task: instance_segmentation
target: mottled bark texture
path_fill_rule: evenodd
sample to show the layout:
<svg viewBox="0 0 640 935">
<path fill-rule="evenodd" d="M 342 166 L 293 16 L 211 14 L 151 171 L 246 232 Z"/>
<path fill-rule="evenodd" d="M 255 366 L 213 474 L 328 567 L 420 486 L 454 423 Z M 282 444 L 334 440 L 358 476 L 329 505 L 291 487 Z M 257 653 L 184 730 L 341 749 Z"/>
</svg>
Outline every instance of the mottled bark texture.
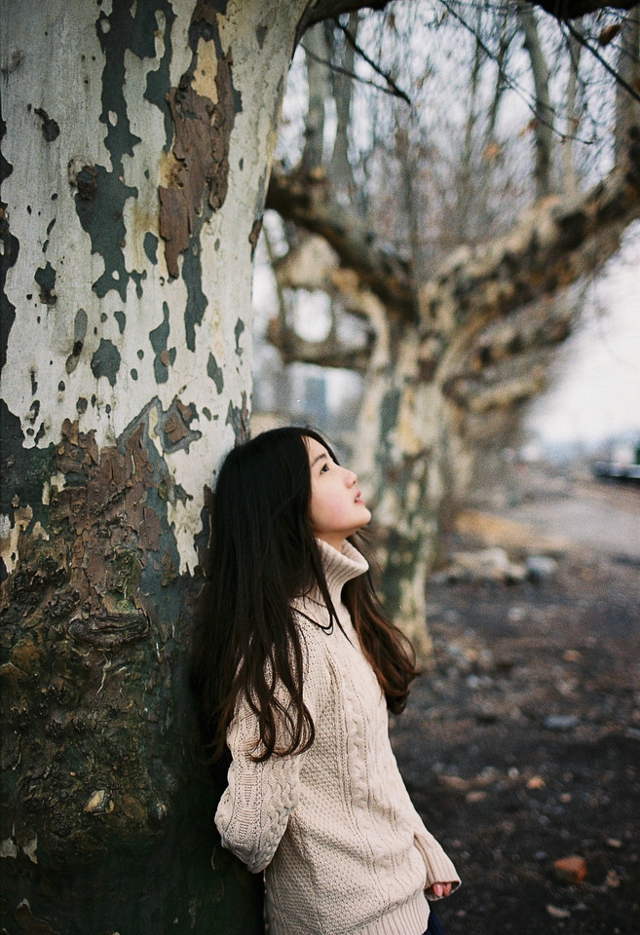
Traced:
<svg viewBox="0 0 640 935">
<path fill-rule="evenodd" d="M 262 882 L 218 846 L 213 817 L 220 788 L 205 767 L 187 682 L 191 625 L 206 563 L 211 492 L 220 456 L 248 433 L 251 368 L 251 261 L 263 208 L 284 85 L 304 0 L 276 5 L 266 0 L 245 0 L 240 4 L 202 0 L 116 0 L 103 4 L 49 0 L 29 6 L 2 0 L 0 25 L 3 86 L 1 229 L 2 375 L 0 664 L 2 799 L 0 813 L 1 930 L 12 935 L 160 935 L 164 933 L 256 933 L 262 931 Z"/>
<path fill-rule="evenodd" d="M 60 443 L 26 460 L 21 454 L 18 431 L 4 445 L 5 489 L 12 492 L 18 529 L 10 557 L 15 569 L 2 585 L 2 742 L 3 800 L 1 839 L 3 874 L 2 924 L 8 932 L 47 933 L 203 931 L 258 931 L 261 911 L 260 881 L 242 873 L 221 855 L 213 873 L 215 790 L 204 771 L 186 686 L 189 623 L 198 593 L 198 577 L 179 574 L 179 558 L 167 515 L 167 501 L 180 494 L 149 436 L 149 410 L 112 446 L 99 451 L 92 433 L 79 433 L 77 423 L 64 425 Z M 64 487 L 48 482 L 51 477 L 65 478 Z M 37 506 L 44 486 L 48 503 Z M 6 428 L 16 421 L 5 414 Z"/>
</svg>

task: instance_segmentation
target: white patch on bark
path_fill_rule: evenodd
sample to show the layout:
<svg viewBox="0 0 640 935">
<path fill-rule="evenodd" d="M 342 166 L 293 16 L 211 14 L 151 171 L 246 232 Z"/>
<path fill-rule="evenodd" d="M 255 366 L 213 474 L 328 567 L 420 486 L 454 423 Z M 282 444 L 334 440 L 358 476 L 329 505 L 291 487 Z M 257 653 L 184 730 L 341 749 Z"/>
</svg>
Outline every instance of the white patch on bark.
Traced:
<svg viewBox="0 0 640 935">
<path fill-rule="evenodd" d="M 162 181 L 165 138 L 164 114 L 143 97 L 148 74 L 158 68 L 165 48 L 165 17 L 157 16 L 156 57 L 142 60 L 126 52 L 124 92 L 131 132 L 142 139 L 123 160 L 123 182 L 139 192 L 125 201 L 123 257 L 126 270 L 142 276 L 140 297 L 133 279 L 128 280 L 125 302 L 113 288 L 101 300 L 91 288 L 106 269 L 102 257 L 91 253 L 91 241 L 77 217 L 73 180 L 83 165 L 113 167 L 104 142 L 107 129 L 100 121 L 104 58 L 94 28 L 98 7 L 66 0 L 42 0 L 24 17 L 16 4 L 3 4 L 2 31 L 10 50 L 29 49 L 22 62 L 7 78 L 5 155 L 14 170 L 3 185 L 11 230 L 20 243 L 19 258 L 7 276 L 7 294 L 17 313 L 10 334 L 3 390 L 9 410 L 22 420 L 25 447 L 45 447 L 60 440 L 63 420 L 78 420 L 81 432 L 94 431 L 99 449 L 112 444 L 154 397 L 165 411 L 176 397 L 199 413 L 191 425 L 203 434 L 185 451 L 161 452 L 176 483 L 186 491 L 189 499 L 170 507 L 183 569 L 195 565 L 194 535 L 199 529 L 204 485 L 211 484 L 218 459 L 235 441 L 234 427 L 226 422 L 230 404 L 240 410 L 251 392 L 251 235 L 261 188 L 273 155 L 279 111 L 297 22 L 307 0 L 297 0 L 274 8 L 270 0 L 246 0 L 229 4 L 227 17 L 218 16 L 223 53 L 232 52 L 233 83 L 242 100 L 230 140 L 228 192 L 225 203 L 202 229 L 200 240 L 201 288 L 208 301 L 202 321 L 195 325 L 195 350 L 186 346 L 184 314 L 188 296 L 183 277 L 169 282 L 158 224 L 158 186 Z M 176 0 L 173 5 L 171 81 L 175 87 L 192 58 L 186 37 L 196 0 Z M 164 304 L 169 308 L 167 350 L 176 352 L 165 382 L 157 382 L 149 333 L 165 322 Z M 103 340 L 111 342 L 121 357 L 113 386 L 107 376 L 95 377 L 90 367 L 93 356 Z M 49 262 L 55 272 L 55 305 L 43 304 L 33 274 Z M 86 334 L 74 368 L 67 365 L 75 343 L 75 318 L 81 308 L 87 318 Z M 42 108 L 61 127 L 59 137 L 47 143 L 34 108 Z M 206 371 L 211 353 L 222 370 L 224 385 L 221 393 Z M 158 239 L 156 265 L 148 258 L 143 241 L 148 232 Z M 217 65 L 212 43 L 199 62 L 205 71 Z M 213 73 L 198 76 L 199 89 L 215 89 Z"/>
<path fill-rule="evenodd" d="M 37 855 L 36 855 L 38 840 L 37 835 L 36 835 L 31 839 L 24 845 L 22 849 L 24 853 L 33 863 L 37 864 L 38 862 Z"/>
<path fill-rule="evenodd" d="M 0 556 L 4 562 L 8 574 L 11 574 L 17 562 L 18 556 L 18 544 L 21 531 L 27 529 L 33 517 L 33 510 L 28 506 L 16 508 L 14 512 L 13 525 L 10 517 L 0 513 Z"/>
<path fill-rule="evenodd" d="M 18 849 L 14 837 L 9 837 L 0 841 L 0 858 L 4 858 L 8 857 L 15 858 L 18 856 Z M 14 827 L 14 834 L 15 832 L 15 825 Z"/>
</svg>

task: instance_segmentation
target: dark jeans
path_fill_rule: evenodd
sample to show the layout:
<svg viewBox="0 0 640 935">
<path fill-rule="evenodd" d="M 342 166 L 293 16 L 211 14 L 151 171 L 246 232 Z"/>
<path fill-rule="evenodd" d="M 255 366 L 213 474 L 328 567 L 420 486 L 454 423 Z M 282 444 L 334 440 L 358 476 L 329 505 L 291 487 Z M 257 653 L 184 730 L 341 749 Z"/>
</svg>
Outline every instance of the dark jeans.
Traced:
<svg viewBox="0 0 640 935">
<path fill-rule="evenodd" d="M 432 907 L 430 905 L 430 914 L 428 923 L 428 927 L 424 935 L 445 935 L 444 931 L 441 924 Z"/>
</svg>

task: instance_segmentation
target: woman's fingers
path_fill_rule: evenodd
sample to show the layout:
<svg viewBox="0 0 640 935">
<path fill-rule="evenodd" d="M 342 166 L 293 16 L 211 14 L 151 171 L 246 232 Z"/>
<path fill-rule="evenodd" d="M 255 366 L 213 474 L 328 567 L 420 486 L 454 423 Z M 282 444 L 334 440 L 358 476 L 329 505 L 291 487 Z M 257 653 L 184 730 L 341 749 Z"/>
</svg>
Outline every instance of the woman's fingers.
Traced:
<svg viewBox="0 0 640 935">
<path fill-rule="evenodd" d="M 427 893 L 436 897 L 439 898 L 445 897 L 450 895 L 452 888 L 452 882 L 442 883 L 438 882 L 433 884 L 428 888 Z"/>
</svg>

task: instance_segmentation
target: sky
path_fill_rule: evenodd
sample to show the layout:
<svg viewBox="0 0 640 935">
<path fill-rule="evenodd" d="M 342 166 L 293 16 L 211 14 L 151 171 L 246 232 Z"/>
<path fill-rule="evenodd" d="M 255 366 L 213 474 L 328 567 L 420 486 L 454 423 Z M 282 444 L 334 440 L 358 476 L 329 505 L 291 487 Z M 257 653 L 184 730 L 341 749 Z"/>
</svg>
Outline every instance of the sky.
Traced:
<svg viewBox="0 0 640 935">
<path fill-rule="evenodd" d="M 625 239 L 621 253 L 609 262 L 602 277 L 592 290 L 582 318 L 573 335 L 557 353 L 555 375 L 549 390 L 533 404 L 527 423 L 529 431 L 545 445 L 567 442 L 589 445 L 616 435 L 635 435 L 640 441 L 640 223 L 636 223 Z"/>
</svg>

